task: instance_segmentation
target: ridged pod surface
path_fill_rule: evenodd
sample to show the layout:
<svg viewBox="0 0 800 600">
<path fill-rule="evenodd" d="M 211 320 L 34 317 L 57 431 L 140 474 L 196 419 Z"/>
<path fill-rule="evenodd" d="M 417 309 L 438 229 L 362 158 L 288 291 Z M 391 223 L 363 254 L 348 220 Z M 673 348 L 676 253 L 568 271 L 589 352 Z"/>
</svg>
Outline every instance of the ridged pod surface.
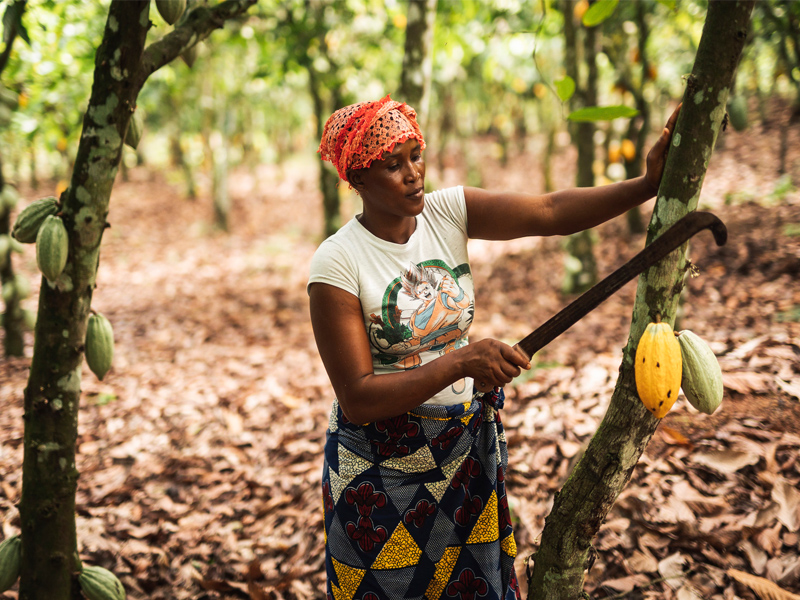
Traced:
<svg viewBox="0 0 800 600">
<path fill-rule="evenodd" d="M 126 134 L 124 142 L 130 147 L 134 149 L 137 148 L 143 132 L 143 120 L 138 110 L 132 114 Z"/>
<path fill-rule="evenodd" d="M 56 281 L 65 268 L 68 256 L 68 234 L 61 218 L 55 215 L 51 215 L 46 217 L 37 234 L 36 241 L 36 258 L 40 270 L 48 281 L 52 283 Z"/>
<path fill-rule="evenodd" d="M 24 243 L 34 243 L 41 225 L 48 216 L 55 215 L 58 211 L 59 203 L 55 197 L 47 197 L 35 201 L 20 212 L 14 224 L 11 234 L 18 241 Z"/>
<path fill-rule="evenodd" d="M 0 545 L 0 593 L 4 592 L 11 588 L 19 577 L 21 565 L 21 541 L 19 536 L 12 536 L 3 541 Z"/>
<path fill-rule="evenodd" d="M 156 6 L 159 13 L 166 22 L 170 25 L 176 23 L 186 8 L 186 0 L 156 0 Z"/>
<path fill-rule="evenodd" d="M 101 381 L 110 368 L 113 362 L 114 346 L 113 328 L 107 318 L 98 312 L 90 316 L 87 326 L 85 349 L 85 358 L 90 369 Z"/>
<path fill-rule="evenodd" d="M 680 389 L 682 372 L 681 350 L 672 328 L 667 322 L 649 323 L 638 344 L 635 359 L 635 381 L 639 396 L 644 405 L 658 418 L 663 418 L 671 408 L 677 398 Z"/>
<path fill-rule="evenodd" d="M 110 571 L 104 568 L 97 566 L 84 566 L 79 576 L 79 583 L 82 591 L 88 600 L 125 600 L 126 594 L 124 587 L 120 580 Z"/>
<path fill-rule="evenodd" d="M 684 394 L 691 405 L 703 413 L 711 414 L 720 406 L 723 396 L 723 385 L 721 368 L 713 351 L 708 344 L 695 334 L 687 329 L 678 333 L 678 341 L 681 349 L 682 359 L 682 379 L 681 384 Z"/>
</svg>

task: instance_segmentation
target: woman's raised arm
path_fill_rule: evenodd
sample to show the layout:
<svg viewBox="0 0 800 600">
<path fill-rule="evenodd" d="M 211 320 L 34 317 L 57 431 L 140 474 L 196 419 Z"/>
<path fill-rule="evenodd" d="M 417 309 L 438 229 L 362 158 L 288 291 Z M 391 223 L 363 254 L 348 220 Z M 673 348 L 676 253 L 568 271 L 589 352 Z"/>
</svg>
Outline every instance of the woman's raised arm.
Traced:
<svg viewBox="0 0 800 600">
<path fill-rule="evenodd" d="M 662 176 L 671 139 L 680 109 L 679 105 L 669 119 L 660 136 L 648 154 L 646 162 L 647 170 L 645 175 L 630 180 L 597 187 L 575 188 L 539 195 L 516 192 L 493 192 L 476 188 L 464 188 L 468 217 L 468 235 L 472 238 L 504 240 L 528 236 L 567 235 L 593 227 L 621 214 L 655 196 Z"/>
</svg>

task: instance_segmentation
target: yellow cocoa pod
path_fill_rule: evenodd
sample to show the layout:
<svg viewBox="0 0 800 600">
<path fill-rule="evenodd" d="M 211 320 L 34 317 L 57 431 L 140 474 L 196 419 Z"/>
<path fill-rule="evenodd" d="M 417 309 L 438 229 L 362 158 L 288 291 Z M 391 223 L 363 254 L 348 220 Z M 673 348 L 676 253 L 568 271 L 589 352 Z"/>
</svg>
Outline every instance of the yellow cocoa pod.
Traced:
<svg viewBox="0 0 800 600">
<path fill-rule="evenodd" d="M 648 325 L 638 343 L 635 359 L 635 380 L 638 393 L 643 404 L 658 418 L 663 418 L 671 408 L 677 398 L 681 383 L 682 369 L 681 348 L 669 323 L 657 322 Z"/>
<path fill-rule="evenodd" d="M 636 156 L 636 149 L 634 143 L 629 139 L 624 139 L 621 144 L 621 153 L 627 162 L 631 162 Z"/>
</svg>

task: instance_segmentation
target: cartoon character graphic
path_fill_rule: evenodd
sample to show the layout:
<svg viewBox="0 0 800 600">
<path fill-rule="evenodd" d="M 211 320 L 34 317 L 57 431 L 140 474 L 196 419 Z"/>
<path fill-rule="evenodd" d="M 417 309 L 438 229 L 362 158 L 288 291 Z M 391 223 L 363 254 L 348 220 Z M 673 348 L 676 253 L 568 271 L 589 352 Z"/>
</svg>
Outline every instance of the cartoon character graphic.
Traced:
<svg viewBox="0 0 800 600">
<path fill-rule="evenodd" d="M 421 352 L 437 352 L 442 356 L 464 343 L 463 337 L 471 322 L 474 311 L 473 300 L 458 282 L 459 277 L 470 274 L 467 264 L 453 270 L 441 261 L 427 261 L 418 265 L 412 264 L 388 286 L 384 298 L 381 316 L 371 315 L 371 322 L 368 327 L 370 341 L 382 363 L 400 369 L 416 368 L 422 364 Z"/>
</svg>

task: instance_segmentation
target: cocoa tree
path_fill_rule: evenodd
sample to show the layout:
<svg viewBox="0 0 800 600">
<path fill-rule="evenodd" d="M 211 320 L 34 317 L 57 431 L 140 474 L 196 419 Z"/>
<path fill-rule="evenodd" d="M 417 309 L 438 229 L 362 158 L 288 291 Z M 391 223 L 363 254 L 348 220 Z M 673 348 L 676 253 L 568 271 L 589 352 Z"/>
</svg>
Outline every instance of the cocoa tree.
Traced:
<svg viewBox="0 0 800 600">
<path fill-rule="evenodd" d="M 627 483 L 637 462 L 660 422 L 639 402 L 634 381 L 634 354 L 637 343 L 647 324 L 659 313 L 664 321 L 673 323 L 687 266 L 685 248 L 681 248 L 641 275 L 639 279 L 628 343 L 624 351 L 620 374 L 607 412 L 591 442 L 562 489 L 556 494 L 552 510 L 546 519 L 540 546 L 533 556 L 535 563 L 529 581 L 528 600 L 573 600 L 583 597 L 584 572 L 589 563 L 592 541 L 616 499 Z M 717 137 L 722 128 L 727 98 L 746 37 L 754 0 L 738 0 L 734 2 L 710 2 L 692 73 L 687 80 L 683 103 L 648 232 L 648 243 L 681 217 L 696 209 L 702 184 Z"/>
<path fill-rule="evenodd" d="M 433 34 L 436 11 L 437 0 L 423 0 L 408 3 L 405 48 L 398 99 L 407 103 L 416 109 L 418 114 L 418 120 L 424 132 L 426 128 L 430 96 L 432 68 Z"/>
<path fill-rule="evenodd" d="M 176 29 L 145 48 L 151 5 L 150 0 L 113 0 L 110 5 L 103 38 L 96 54 L 94 80 L 69 187 L 61 196 L 61 216 L 68 232 L 68 261 L 62 274 L 52 284 L 42 279 L 35 333 L 35 345 L 24 401 L 25 424 L 22 495 L 20 505 L 22 555 L 19 599 L 71 600 L 80 597 L 74 574 L 79 570 L 75 516 L 75 494 L 79 474 L 74 463 L 81 389 L 81 371 L 87 325 L 96 284 L 102 236 L 108 222 L 110 194 L 120 162 L 122 146 L 138 94 L 150 75 L 224 25 L 225 21 L 244 14 L 257 0 L 228 0 L 212 7 L 197 6 Z"/>
<path fill-rule="evenodd" d="M 4 341 L 4 356 L 22 356 L 24 352 L 24 313 L 20 303 L 23 293 L 18 283 L 20 275 L 15 275 L 12 261 L 11 242 L 10 237 L 5 237 L 6 243 L 0 243 L 0 278 L 4 291 L 5 311 L 3 315 Z M 0 75 L 4 71 L 9 59 L 14 42 L 18 36 L 28 37 L 21 20 L 28 0 L 16 0 L 5 9 L 3 36 L 4 47 L 0 57 Z M 6 182 L 3 172 L 3 162 L 0 156 L 0 237 L 9 236 L 11 229 L 11 203 L 4 200 L 10 190 L 6 190 Z M 4 110 L 11 111 L 5 105 Z"/>
<path fill-rule="evenodd" d="M 572 2 L 562 0 L 560 6 L 564 15 L 565 65 L 567 74 L 576 84 L 575 93 L 572 97 L 570 103 L 572 110 L 597 105 L 598 70 L 596 59 L 599 37 L 596 27 L 575 27 L 575 16 Z M 569 256 L 567 263 L 563 291 L 567 293 L 583 292 L 597 282 L 597 267 L 593 249 L 594 245 L 593 233 L 587 230 L 568 237 L 565 243 L 565 248 Z M 593 165 L 595 154 L 594 134 L 596 129 L 595 123 L 591 121 L 571 123 L 569 129 L 573 145 L 577 148 L 577 163 L 576 186 L 581 187 L 590 187 L 594 185 Z M 582 71 L 579 56 L 582 56 L 586 74 L 585 78 L 578 77 Z"/>
</svg>

